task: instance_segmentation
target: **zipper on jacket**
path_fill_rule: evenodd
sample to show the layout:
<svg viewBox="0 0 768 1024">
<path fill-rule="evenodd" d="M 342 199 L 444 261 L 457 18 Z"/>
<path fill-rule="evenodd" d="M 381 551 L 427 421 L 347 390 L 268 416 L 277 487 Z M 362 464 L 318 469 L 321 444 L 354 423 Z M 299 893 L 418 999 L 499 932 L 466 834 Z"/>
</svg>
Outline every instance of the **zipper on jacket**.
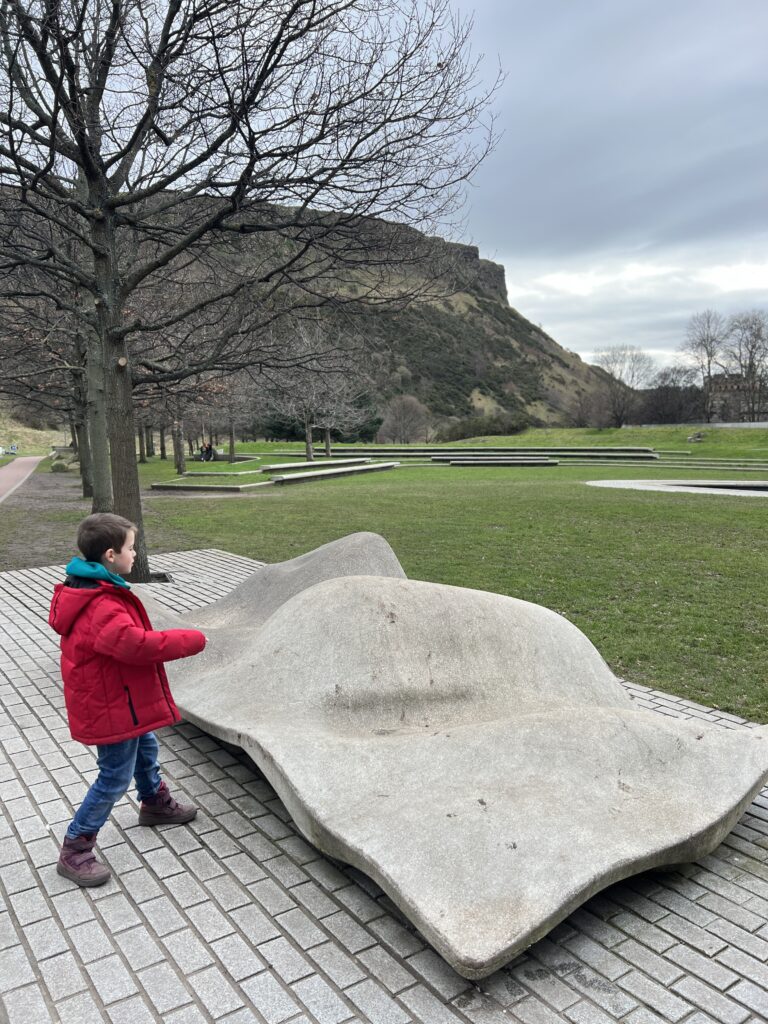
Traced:
<svg viewBox="0 0 768 1024">
<path fill-rule="evenodd" d="M 125 691 L 130 711 L 134 725 L 138 725 L 139 723 L 134 707 L 131 696 L 129 688 L 127 686 L 123 686 Z"/>
</svg>

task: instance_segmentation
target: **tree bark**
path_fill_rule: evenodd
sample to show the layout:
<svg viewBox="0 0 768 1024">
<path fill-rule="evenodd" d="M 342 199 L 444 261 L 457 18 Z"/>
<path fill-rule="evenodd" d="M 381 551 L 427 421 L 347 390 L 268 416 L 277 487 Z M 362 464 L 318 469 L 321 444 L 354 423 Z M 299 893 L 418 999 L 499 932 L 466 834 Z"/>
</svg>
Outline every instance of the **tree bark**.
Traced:
<svg viewBox="0 0 768 1024">
<path fill-rule="evenodd" d="M 183 422 L 180 418 L 173 421 L 171 429 L 171 435 L 175 469 L 178 475 L 182 475 L 186 470 L 186 466 L 183 429 Z"/>
<path fill-rule="evenodd" d="M 328 427 L 324 428 L 324 433 L 325 455 L 330 458 L 332 454 L 331 447 L 331 429 Z"/>
<path fill-rule="evenodd" d="M 305 441 L 306 461 L 314 461 L 313 443 L 312 436 L 312 424 L 310 420 L 305 419 Z"/>
<path fill-rule="evenodd" d="M 166 424 L 161 424 L 159 428 L 159 442 L 160 460 L 167 460 L 166 441 Z"/>
<path fill-rule="evenodd" d="M 136 558 L 129 580 L 133 582 L 148 582 L 150 578 L 149 562 L 143 528 L 143 519 L 136 453 L 134 417 L 132 399 L 132 387 L 126 347 L 123 341 L 111 343 L 105 370 L 109 400 L 110 461 L 114 494 L 114 511 L 136 524 Z"/>
<path fill-rule="evenodd" d="M 235 454 L 235 431 L 234 420 L 230 417 L 229 426 L 229 446 L 228 461 L 233 464 L 236 461 Z"/>
<path fill-rule="evenodd" d="M 97 340 L 90 348 L 86 364 L 87 378 L 87 431 L 90 443 L 92 492 L 92 513 L 113 511 L 113 494 L 110 469 L 110 462 L 108 438 L 106 390 L 102 344 Z"/>
<path fill-rule="evenodd" d="M 146 424 L 144 429 L 145 439 L 145 449 L 147 457 L 154 457 L 155 451 L 153 428 L 150 424 Z"/>
<path fill-rule="evenodd" d="M 68 416 L 71 440 L 71 445 L 74 455 L 78 455 L 78 443 L 75 419 L 71 410 Z"/>
<path fill-rule="evenodd" d="M 138 462 L 142 464 L 147 464 L 147 456 L 145 442 L 145 436 L 144 429 L 140 424 L 137 431 L 138 439 L 138 445 L 139 451 Z"/>
</svg>

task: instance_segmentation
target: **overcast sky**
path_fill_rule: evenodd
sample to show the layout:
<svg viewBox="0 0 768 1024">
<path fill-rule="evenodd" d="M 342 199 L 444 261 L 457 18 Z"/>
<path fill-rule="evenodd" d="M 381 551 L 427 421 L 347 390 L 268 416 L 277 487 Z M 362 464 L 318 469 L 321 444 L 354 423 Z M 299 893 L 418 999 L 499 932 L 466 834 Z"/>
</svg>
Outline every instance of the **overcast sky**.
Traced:
<svg viewBox="0 0 768 1024">
<path fill-rule="evenodd" d="M 566 347 L 587 359 L 602 345 L 637 344 L 665 363 L 673 361 L 691 313 L 710 307 L 725 313 L 768 305 L 768 0 L 507 0 L 453 0 L 459 11 L 475 13 L 474 50 L 485 54 L 488 78 L 499 60 L 507 76 L 495 102 L 502 139 L 479 172 L 468 197 L 465 239 L 478 245 L 482 255 L 505 265 L 510 303 Z"/>
</svg>

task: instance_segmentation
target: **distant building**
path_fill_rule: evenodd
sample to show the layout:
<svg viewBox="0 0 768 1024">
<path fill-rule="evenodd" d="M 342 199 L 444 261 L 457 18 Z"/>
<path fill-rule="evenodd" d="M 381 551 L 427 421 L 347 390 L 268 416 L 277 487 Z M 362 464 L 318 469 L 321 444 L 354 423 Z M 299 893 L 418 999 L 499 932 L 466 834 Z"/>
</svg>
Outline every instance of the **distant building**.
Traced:
<svg viewBox="0 0 768 1024">
<path fill-rule="evenodd" d="M 721 373 L 712 377 L 711 386 L 712 422 L 747 422 L 768 418 L 768 386 L 761 387 L 759 382 L 751 382 L 741 374 L 729 373 Z"/>
</svg>

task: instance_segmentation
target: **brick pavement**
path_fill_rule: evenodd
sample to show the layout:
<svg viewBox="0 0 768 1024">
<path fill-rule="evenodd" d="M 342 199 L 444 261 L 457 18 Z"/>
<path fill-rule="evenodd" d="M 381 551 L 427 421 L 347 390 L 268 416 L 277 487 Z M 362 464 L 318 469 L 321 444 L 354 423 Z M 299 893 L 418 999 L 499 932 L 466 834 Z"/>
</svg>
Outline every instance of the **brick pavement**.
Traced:
<svg viewBox="0 0 768 1024">
<path fill-rule="evenodd" d="M 58 841 L 95 768 L 93 751 L 69 739 L 58 674 L 58 643 L 46 624 L 48 599 L 60 567 L 0 572 L 0 1020 L 9 1024 L 140 1024 L 162 1021 L 168 1024 L 407 1024 L 661 1024 L 751 1024 L 768 1019 L 768 796 L 763 791 L 725 842 L 711 856 L 669 872 L 649 872 L 611 887 L 595 897 L 512 964 L 478 984 L 461 979 L 435 954 L 370 880 L 321 856 L 298 835 L 279 799 L 249 759 L 187 724 L 160 732 L 162 764 L 171 786 L 197 802 L 202 811 L 190 825 L 153 829 L 137 828 L 135 801 L 126 796 L 101 834 L 99 846 L 116 875 L 105 887 L 84 892 L 55 873 Z M 175 582 L 153 588 L 170 606 L 192 608 L 214 599 L 260 564 L 222 552 L 183 552 L 153 558 L 153 569 L 171 571 Z M 636 702 L 661 714 L 700 718 L 730 729 L 753 727 L 736 717 L 639 686 L 627 686 Z"/>
</svg>

